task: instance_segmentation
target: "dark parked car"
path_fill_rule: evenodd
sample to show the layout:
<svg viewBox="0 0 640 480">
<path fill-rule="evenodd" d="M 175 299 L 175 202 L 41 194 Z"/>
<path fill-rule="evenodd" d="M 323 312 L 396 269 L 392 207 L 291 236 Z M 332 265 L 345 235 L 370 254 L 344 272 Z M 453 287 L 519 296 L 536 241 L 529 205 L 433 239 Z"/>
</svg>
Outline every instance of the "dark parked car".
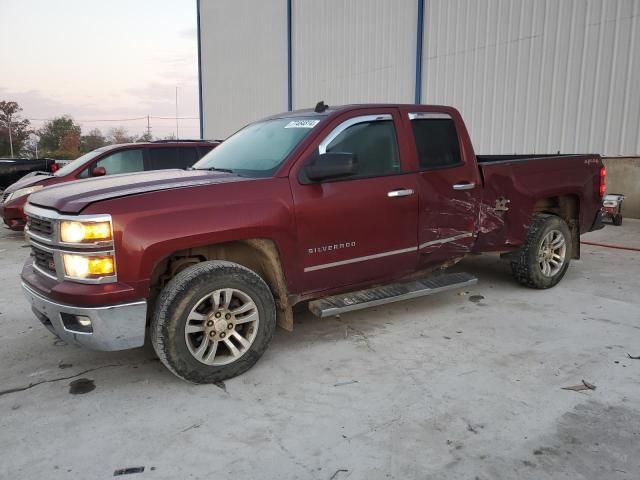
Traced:
<svg viewBox="0 0 640 480">
<path fill-rule="evenodd" d="M 99 148 L 82 156 L 59 169 L 53 169 L 53 173 L 44 171 L 18 179 L 4 190 L 0 204 L 0 214 L 9 228 L 13 230 L 23 230 L 26 220 L 23 209 L 29 195 L 47 186 L 82 179 L 117 174 L 174 168 L 188 168 L 221 142 L 217 141 L 158 141 L 156 142 L 112 145 Z M 42 166 L 38 170 L 45 170 Z"/>
<path fill-rule="evenodd" d="M 47 174 L 54 172 L 68 162 L 44 158 L 42 159 L 5 158 L 0 158 L 0 193 L 9 186 L 27 174 L 39 172 Z"/>
</svg>

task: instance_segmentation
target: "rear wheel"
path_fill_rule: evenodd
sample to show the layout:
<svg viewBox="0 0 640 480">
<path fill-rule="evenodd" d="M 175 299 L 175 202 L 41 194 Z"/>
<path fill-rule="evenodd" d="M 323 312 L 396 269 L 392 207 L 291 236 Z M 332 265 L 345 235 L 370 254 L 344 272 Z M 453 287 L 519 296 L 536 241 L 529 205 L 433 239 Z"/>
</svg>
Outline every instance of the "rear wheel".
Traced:
<svg viewBox="0 0 640 480">
<path fill-rule="evenodd" d="M 187 268 L 171 280 L 163 290 L 158 300 L 151 326 L 151 337 L 153 346 L 161 361 L 175 374 L 185 380 L 195 383 L 211 383 L 224 380 L 241 374 L 253 366 L 265 351 L 274 333 L 276 322 L 276 312 L 274 298 L 264 280 L 252 271 L 238 264 L 220 261 L 209 261 Z"/>
<path fill-rule="evenodd" d="M 612 221 L 615 226 L 619 226 L 622 225 L 623 218 L 621 214 L 617 213 L 619 214 L 614 215 Z"/>
<path fill-rule="evenodd" d="M 569 265 L 572 253 L 571 248 L 571 235 L 566 222 L 557 216 L 544 214 L 534 216 L 528 232 L 525 244 L 522 248 L 513 254 L 511 261 L 512 274 L 518 282 L 531 288 L 544 289 L 553 287 L 563 278 Z"/>
</svg>

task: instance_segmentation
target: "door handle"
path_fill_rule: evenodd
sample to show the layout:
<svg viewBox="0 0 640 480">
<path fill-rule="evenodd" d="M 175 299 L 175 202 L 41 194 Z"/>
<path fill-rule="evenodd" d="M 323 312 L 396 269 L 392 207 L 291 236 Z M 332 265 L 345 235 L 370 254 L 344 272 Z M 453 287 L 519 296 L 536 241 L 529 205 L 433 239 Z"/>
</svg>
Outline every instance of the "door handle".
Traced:
<svg viewBox="0 0 640 480">
<path fill-rule="evenodd" d="M 414 190 L 412 189 L 396 189 L 398 190 L 393 190 L 388 192 L 387 195 L 388 197 L 392 198 L 409 196 L 414 194 Z"/>
<path fill-rule="evenodd" d="M 459 191 L 470 190 L 476 187 L 474 182 L 466 182 L 464 183 L 453 184 L 453 189 Z"/>
</svg>

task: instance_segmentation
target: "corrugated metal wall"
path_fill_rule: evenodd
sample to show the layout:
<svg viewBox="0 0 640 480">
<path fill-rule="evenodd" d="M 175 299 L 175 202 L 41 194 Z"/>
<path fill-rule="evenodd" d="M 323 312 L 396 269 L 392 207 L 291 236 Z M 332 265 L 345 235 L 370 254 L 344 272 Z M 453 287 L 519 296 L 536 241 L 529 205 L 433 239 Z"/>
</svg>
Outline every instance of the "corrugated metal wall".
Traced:
<svg viewBox="0 0 640 480">
<path fill-rule="evenodd" d="M 417 4 L 415 0 L 293 0 L 293 90 L 294 108 L 309 108 L 322 99 L 329 104 L 376 102 L 408 103 L 413 101 L 415 80 L 415 57 Z"/>
<path fill-rule="evenodd" d="M 426 0 L 423 63 L 423 103 L 440 103 L 453 105 L 460 109 L 466 120 L 477 151 L 484 153 L 512 153 L 593 152 L 613 154 L 637 154 L 640 147 L 640 0 Z"/>
<path fill-rule="evenodd" d="M 611 155 L 640 154 L 640 0 L 425 0 L 424 21 L 422 103 L 448 104 L 459 108 L 467 122 L 476 150 L 482 153 L 510 153 L 597 152 Z M 308 108 L 321 99 L 330 104 L 366 102 L 414 102 L 418 0 L 292 0 L 292 108 Z M 224 137 L 249 121 L 288 109 L 288 86 L 287 0 L 200 0 L 204 137 Z"/>
<path fill-rule="evenodd" d="M 282 0 L 204 0 L 200 2 L 201 75 L 203 99 L 204 138 L 224 138 L 250 121 L 287 109 L 287 51 L 286 2 Z"/>
</svg>

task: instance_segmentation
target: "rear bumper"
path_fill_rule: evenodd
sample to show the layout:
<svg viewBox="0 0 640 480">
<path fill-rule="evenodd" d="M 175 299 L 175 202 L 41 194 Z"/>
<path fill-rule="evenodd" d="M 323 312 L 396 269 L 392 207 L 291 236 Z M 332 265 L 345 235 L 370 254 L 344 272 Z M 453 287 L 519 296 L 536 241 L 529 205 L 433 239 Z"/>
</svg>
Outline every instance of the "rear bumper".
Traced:
<svg viewBox="0 0 640 480">
<path fill-rule="evenodd" d="M 31 305 L 36 317 L 53 333 L 66 342 L 80 345 L 91 349 L 108 351 L 130 349 L 144 345 L 147 305 L 145 300 L 130 303 L 99 307 L 79 307 L 57 303 L 37 293 L 23 282 L 22 287 L 25 296 Z M 91 332 L 78 331 L 68 319 L 76 316 L 87 317 L 91 323 Z"/>
</svg>

